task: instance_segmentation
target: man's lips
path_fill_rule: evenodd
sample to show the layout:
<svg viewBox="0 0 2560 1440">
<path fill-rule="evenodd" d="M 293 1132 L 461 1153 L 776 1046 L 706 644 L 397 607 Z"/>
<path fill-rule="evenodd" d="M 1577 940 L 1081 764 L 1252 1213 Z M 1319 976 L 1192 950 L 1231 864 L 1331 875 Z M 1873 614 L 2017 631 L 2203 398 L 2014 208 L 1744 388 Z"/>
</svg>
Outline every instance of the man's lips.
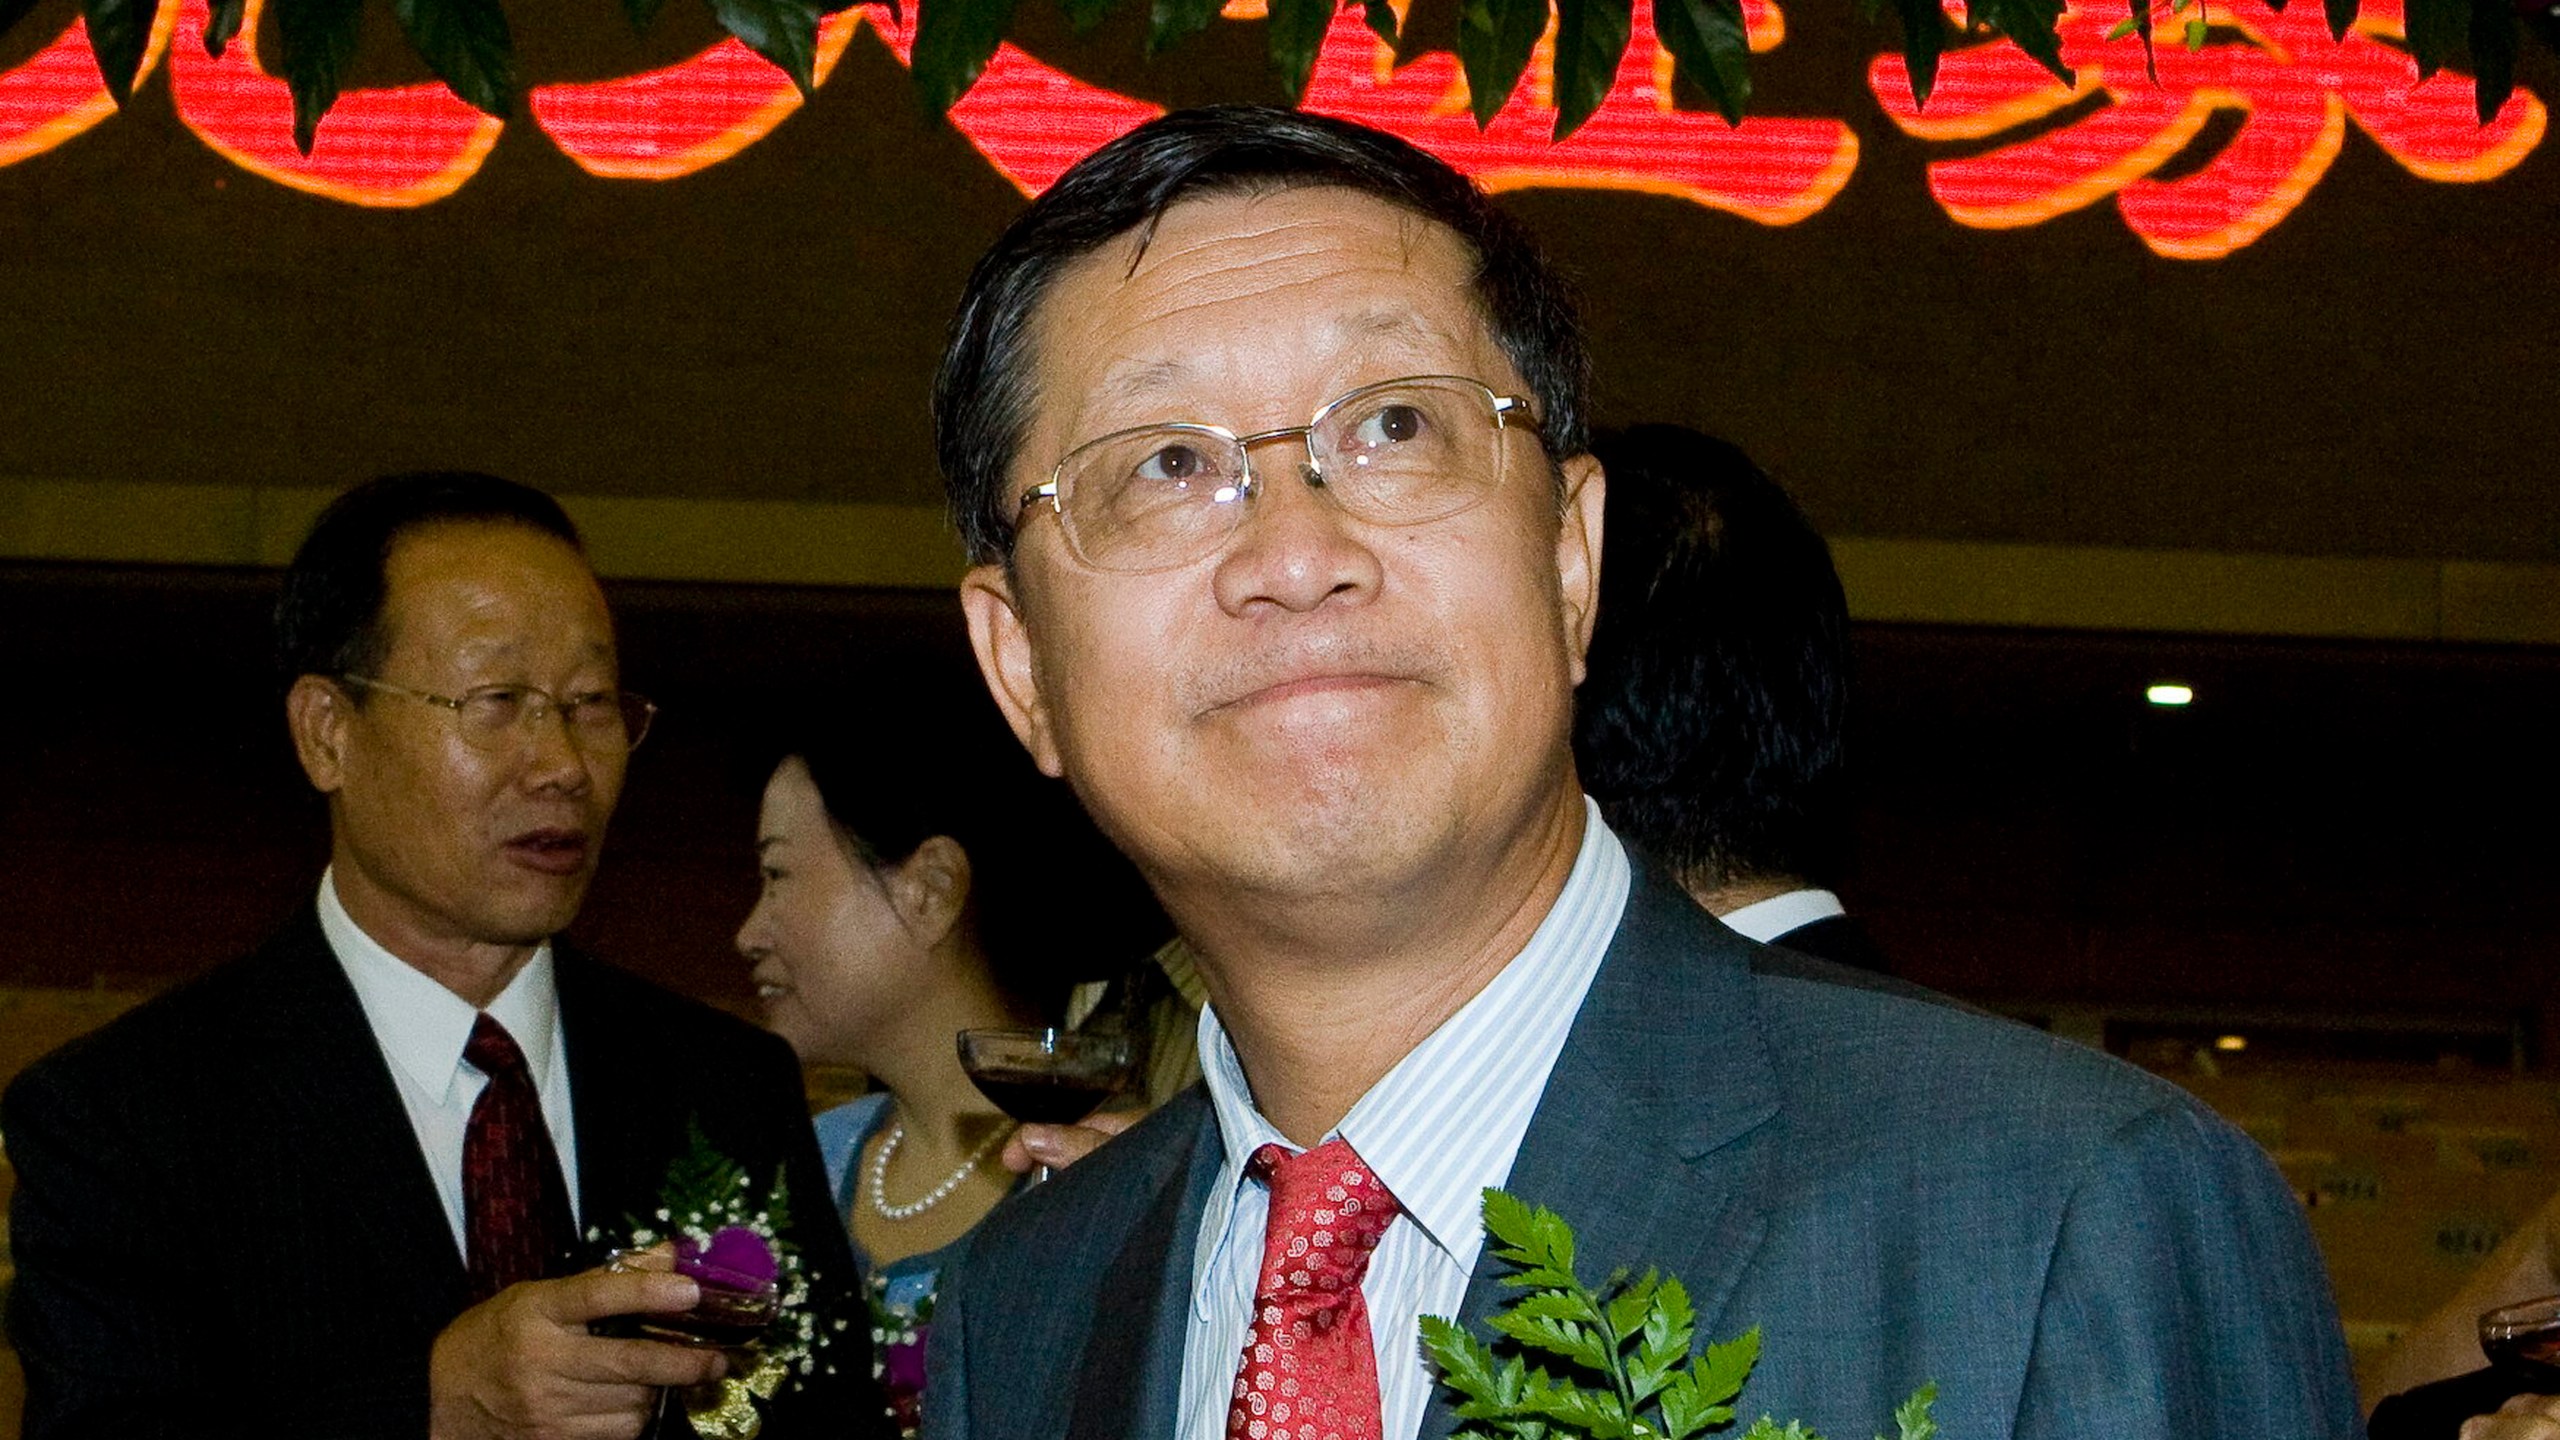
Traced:
<svg viewBox="0 0 2560 1440">
<path fill-rule="evenodd" d="M 513 863 L 541 873 L 560 876 L 574 875 L 585 868 L 590 850 L 589 841 L 583 833 L 574 830 L 545 828 L 525 832 L 506 841 L 505 852 Z"/>
<path fill-rule="evenodd" d="M 1354 695 L 1410 683 L 1408 677 L 1368 672 L 1322 673 L 1276 680 L 1259 686 L 1210 707 L 1211 712 L 1244 710 L 1296 700 L 1329 695 Z"/>
</svg>

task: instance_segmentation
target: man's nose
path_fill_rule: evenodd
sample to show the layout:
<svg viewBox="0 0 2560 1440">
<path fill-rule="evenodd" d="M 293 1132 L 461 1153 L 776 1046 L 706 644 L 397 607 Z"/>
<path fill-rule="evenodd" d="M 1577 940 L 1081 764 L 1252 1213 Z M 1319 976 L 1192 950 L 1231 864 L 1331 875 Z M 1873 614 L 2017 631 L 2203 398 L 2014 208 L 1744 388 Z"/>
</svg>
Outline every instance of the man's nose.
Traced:
<svg viewBox="0 0 2560 1440">
<path fill-rule="evenodd" d="M 570 727 L 568 716 L 555 704 L 543 704 L 520 719 L 518 741 L 528 755 L 527 784 L 536 789 L 558 789 L 572 794 L 583 792 L 592 783 L 594 758 L 587 753 Z"/>
<path fill-rule="evenodd" d="M 1379 560 L 1363 534 L 1363 527 L 1336 504 L 1310 466 L 1303 446 L 1265 446 L 1252 462 L 1255 488 L 1234 538 L 1218 563 L 1215 579 L 1218 602 L 1228 613 L 1242 615 L 1265 604 L 1298 613 L 1326 603 L 1358 602 L 1374 594 L 1381 580 Z"/>
</svg>

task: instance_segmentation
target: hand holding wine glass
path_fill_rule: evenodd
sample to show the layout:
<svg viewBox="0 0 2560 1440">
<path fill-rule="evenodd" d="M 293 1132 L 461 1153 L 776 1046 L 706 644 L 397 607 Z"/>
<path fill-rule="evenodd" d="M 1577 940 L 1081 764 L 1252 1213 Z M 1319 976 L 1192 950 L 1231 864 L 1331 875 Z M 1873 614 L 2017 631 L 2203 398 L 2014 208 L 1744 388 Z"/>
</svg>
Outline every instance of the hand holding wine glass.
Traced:
<svg viewBox="0 0 2560 1440">
<path fill-rule="evenodd" d="M 1084 1120 L 1135 1080 L 1132 1045 L 1124 1034 L 1078 1032 L 1054 1029 L 1034 1030 L 973 1029 L 959 1032 L 957 1040 L 960 1061 L 977 1088 L 1008 1116 L 1029 1124 L 1073 1126 Z M 1041 1164 L 1034 1183 L 1050 1178 L 1051 1166 Z"/>
</svg>

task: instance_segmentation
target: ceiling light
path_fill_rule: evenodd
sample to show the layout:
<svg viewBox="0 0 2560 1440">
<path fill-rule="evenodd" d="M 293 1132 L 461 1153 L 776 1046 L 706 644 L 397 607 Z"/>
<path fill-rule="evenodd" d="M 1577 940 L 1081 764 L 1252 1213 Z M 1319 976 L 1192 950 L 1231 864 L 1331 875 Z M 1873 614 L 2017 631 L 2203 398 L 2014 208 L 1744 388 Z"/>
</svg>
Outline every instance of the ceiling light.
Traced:
<svg viewBox="0 0 2560 1440">
<path fill-rule="evenodd" d="M 2151 705 L 2163 707 L 2182 707 L 2191 704 L 2196 696 L 2193 688 L 2184 684 L 2163 682 L 2150 685 L 2144 694 Z"/>
</svg>

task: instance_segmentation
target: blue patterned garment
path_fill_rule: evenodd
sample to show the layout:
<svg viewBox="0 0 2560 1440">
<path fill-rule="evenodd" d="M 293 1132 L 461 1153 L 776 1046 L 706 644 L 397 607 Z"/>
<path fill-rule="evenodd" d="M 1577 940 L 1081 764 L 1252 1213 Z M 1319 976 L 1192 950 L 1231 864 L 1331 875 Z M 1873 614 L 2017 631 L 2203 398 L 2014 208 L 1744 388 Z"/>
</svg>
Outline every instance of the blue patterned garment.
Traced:
<svg viewBox="0 0 2560 1440">
<path fill-rule="evenodd" d="M 872 1319 L 873 1369 L 901 1435 L 913 1440 L 919 1428 L 925 1377 L 925 1357 L 940 1269 L 961 1242 L 877 1265 L 856 1239 L 852 1246 L 862 1273 Z M 859 1198 L 858 1158 L 869 1139 L 887 1120 L 890 1096 L 877 1092 L 819 1114 L 814 1121 L 839 1220 L 846 1220 Z"/>
</svg>

